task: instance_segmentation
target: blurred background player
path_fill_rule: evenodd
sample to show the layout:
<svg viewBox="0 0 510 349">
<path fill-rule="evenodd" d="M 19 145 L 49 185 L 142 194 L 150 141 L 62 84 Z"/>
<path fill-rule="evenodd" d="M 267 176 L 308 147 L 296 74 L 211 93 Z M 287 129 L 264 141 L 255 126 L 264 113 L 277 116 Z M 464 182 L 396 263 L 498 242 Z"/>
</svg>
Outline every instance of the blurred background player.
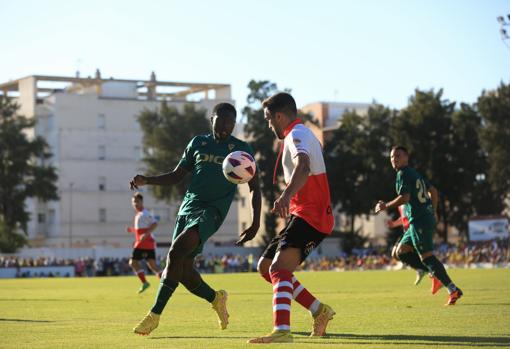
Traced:
<svg viewBox="0 0 510 349">
<path fill-rule="evenodd" d="M 395 220 L 390 220 L 386 221 L 387 227 L 391 229 L 402 227 L 403 233 L 394 245 L 391 252 L 391 256 L 396 260 L 399 260 L 405 264 L 416 270 L 417 274 L 414 284 L 419 285 L 427 272 L 428 268 L 424 265 L 419 256 L 413 248 L 409 253 L 411 255 L 404 255 L 404 259 L 408 259 L 408 263 L 400 260 L 398 252 L 402 249 L 402 245 L 412 246 L 412 242 L 409 232 L 408 234 L 409 220 L 406 216 L 404 210 L 404 205 L 398 206 L 399 217 Z M 429 273 L 432 281 L 432 286 L 431 290 L 432 294 L 436 294 L 437 292 L 442 286 L 440 281 Z"/>
<path fill-rule="evenodd" d="M 409 219 L 409 227 L 404 236 L 408 235 L 412 245 L 400 242 L 397 254 L 400 260 L 411 265 L 415 256 L 411 253 L 415 250 L 420 256 L 421 260 L 431 274 L 436 278 L 447 288 L 449 295 L 446 305 L 454 305 L 463 294 L 461 290 L 452 282 L 443 264 L 433 255 L 433 235 L 436 224 L 437 190 L 420 174 L 413 168 L 409 166 L 409 155 L 407 149 L 401 146 L 392 147 L 390 155 L 392 167 L 397 171 L 396 186 L 397 197 L 389 202 L 380 201 L 376 204 L 375 213 L 404 205 L 405 216 Z"/>
<path fill-rule="evenodd" d="M 223 174 L 222 161 L 232 151 L 245 151 L 253 156 L 253 151 L 247 143 L 232 136 L 236 120 L 236 110 L 230 103 L 220 103 L 214 107 L 211 119 L 213 133 L 194 137 L 187 146 L 180 161 L 173 171 L 158 176 L 148 177 L 137 174 L 130 183 L 132 189 L 144 185 L 172 185 L 178 183 L 190 172 L 191 179 L 177 216 L 171 246 L 154 305 L 146 316 L 133 330 L 136 334 L 147 335 L 158 327 L 160 316 L 179 283 L 183 284 L 189 292 L 211 303 L 217 315 L 220 328 L 224 329 L 228 326 L 227 293 L 223 290 L 214 291 L 203 279 L 195 267 L 195 257 L 202 252 L 204 244 L 219 228 L 224 221 L 236 192 L 236 185 L 228 181 Z M 253 220 L 251 226 L 240 234 L 239 244 L 252 239 L 256 234 L 260 225 L 261 195 L 258 177 L 257 173 L 248 183 L 251 194 L 252 216 Z"/>
<path fill-rule="evenodd" d="M 265 119 L 277 138 L 284 141 L 277 162 L 276 167 L 281 156 L 286 186 L 285 190 L 275 202 L 272 211 L 288 221 L 283 230 L 271 241 L 259 260 L 258 269 L 261 275 L 273 285 L 273 331 L 268 335 L 251 339 L 248 343 L 267 343 L 292 342 L 293 338 L 290 329 L 291 300 L 293 299 L 310 311 L 313 317 L 313 328 L 311 336 L 324 336 L 327 325 L 335 313 L 331 307 L 322 303 L 305 288 L 292 273 L 307 257 L 312 250 L 320 244 L 322 240 L 332 232 L 334 221 L 330 204 L 330 195 L 321 145 L 310 129 L 304 126 L 298 117 L 295 99 L 289 93 L 279 93 L 270 97 L 263 102 Z"/>
<path fill-rule="evenodd" d="M 143 197 L 141 193 L 135 193 L 132 198 L 132 205 L 136 213 L 134 218 L 132 227 L 126 227 L 126 231 L 135 234 L 135 239 L 134 248 L 130 259 L 129 264 L 142 283 L 138 293 L 144 292 L 150 285 L 145 276 L 144 270 L 139 261 L 144 259 L 149 267 L 159 278 L 162 274 L 157 265 L 155 252 L 156 248 L 156 243 L 152 232 L 157 228 L 157 223 L 153 216 L 144 208 L 143 201 Z"/>
</svg>

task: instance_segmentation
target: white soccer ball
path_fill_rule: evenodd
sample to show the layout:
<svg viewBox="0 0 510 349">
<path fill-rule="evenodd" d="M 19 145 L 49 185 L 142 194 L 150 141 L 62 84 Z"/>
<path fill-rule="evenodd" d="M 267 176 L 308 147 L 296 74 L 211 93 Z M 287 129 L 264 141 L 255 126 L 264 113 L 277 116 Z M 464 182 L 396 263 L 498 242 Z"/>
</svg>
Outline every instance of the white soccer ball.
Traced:
<svg viewBox="0 0 510 349">
<path fill-rule="evenodd" d="M 224 160 L 222 166 L 224 175 L 227 180 L 235 184 L 239 184 L 246 183 L 251 180 L 254 175 L 256 171 L 256 166 L 254 158 L 248 153 L 243 151 L 234 151 L 227 156 Z"/>
</svg>

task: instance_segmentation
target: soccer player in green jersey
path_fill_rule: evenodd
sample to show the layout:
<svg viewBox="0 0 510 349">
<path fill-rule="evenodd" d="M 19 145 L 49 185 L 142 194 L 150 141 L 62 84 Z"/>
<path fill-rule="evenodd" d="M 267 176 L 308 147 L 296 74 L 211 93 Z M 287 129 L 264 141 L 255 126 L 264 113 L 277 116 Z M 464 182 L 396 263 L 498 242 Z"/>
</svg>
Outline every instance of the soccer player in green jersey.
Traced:
<svg viewBox="0 0 510 349">
<path fill-rule="evenodd" d="M 187 146 L 180 161 L 173 171 L 157 176 L 149 177 L 137 174 L 130 183 L 132 189 L 145 185 L 172 185 L 181 181 L 187 174 L 191 174 L 191 179 L 178 213 L 172 240 L 172 244 L 167 257 L 166 267 L 162 275 L 160 285 L 154 305 L 145 317 L 133 330 L 136 334 L 147 335 L 158 326 L 160 316 L 168 301 L 179 284 L 183 284 L 190 292 L 210 302 L 217 315 L 221 329 L 226 329 L 228 322 L 228 314 L 226 306 L 227 294 L 224 290 L 214 291 L 201 277 L 199 273 L 194 267 L 194 258 L 201 252 L 206 241 L 218 230 L 225 218 L 235 194 L 236 187 L 223 176 L 222 165 L 223 160 L 230 152 L 240 150 L 253 154 L 251 147 L 245 142 L 232 136 L 236 118 L 236 110 L 230 103 L 220 103 L 214 107 L 211 119 L 213 133 L 194 137 Z M 241 233 L 238 244 L 251 240 L 256 235 L 260 224 L 261 194 L 258 176 L 256 174 L 248 183 L 250 189 L 253 221 L 250 227 Z"/>
<path fill-rule="evenodd" d="M 449 295 L 446 305 L 454 305 L 463 294 L 461 290 L 452 282 L 443 265 L 433 254 L 433 235 L 436 225 L 435 210 L 437 203 L 437 190 L 431 185 L 413 168 L 409 166 L 409 155 L 407 149 L 401 146 L 392 147 L 390 156 L 392 167 L 397 171 L 396 186 L 397 197 L 389 202 L 379 201 L 375 208 L 375 213 L 403 205 L 406 216 L 409 220 L 409 228 L 402 239 L 398 253 L 399 259 L 412 266 L 413 249 L 419 254 L 423 263 L 432 275 L 436 278 L 447 288 Z"/>
</svg>

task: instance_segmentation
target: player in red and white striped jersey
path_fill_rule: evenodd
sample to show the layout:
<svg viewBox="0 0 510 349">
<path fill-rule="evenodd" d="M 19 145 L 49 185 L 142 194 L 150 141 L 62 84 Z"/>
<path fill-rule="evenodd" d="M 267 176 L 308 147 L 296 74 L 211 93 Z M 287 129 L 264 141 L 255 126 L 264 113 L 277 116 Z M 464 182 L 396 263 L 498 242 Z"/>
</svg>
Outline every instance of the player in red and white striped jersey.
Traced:
<svg viewBox="0 0 510 349">
<path fill-rule="evenodd" d="M 293 273 L 296 269 L 309 254 L 326 236 L 331 234 L 334 223 L 330 202 L 330 194 L 321 145 L 310 129 L 304 126 L 297 117 L 297 109 L 293 97 L 287 93 L 279 93 L 263 101 L 265 120 L 276 135 L 283 143 L 278 159 L 282 160 L 286 187 L 282 194 L 274 203 L 273 212 L 288 220 L 286 226 L 270 243 L 259 260 L 258 269 L 262 276 L 273 285 L 273 312 L 274 324 L 273 331 L 268 335 L 251 339 L 248 343 L 262 343 L 293 342 L 290 330 L 290 319 L 291 303 L 293 299 L 310 311 L 313 317 L 313 328 L 311 336 L 324 336 L 327 325 L 335 313 L 331 307 L 322 303 L 300 284 Z"/>
<path fill-rule="evenodd" d="M 133 226 L 125 228 L 127 232 L 135 234 L 135 239 L 134 248 L 129 263 L 135 273 L 139 278 L 142 283 L 138 293 L 142 293 L 151 285 L 146 279 L 144 271 L 140 264 L 140 260 L 145 259 L 149 268 L 160 278 L 161 273 L 155 261 L 156 257 L 155 253 L 156 243 L 152 232 L 157 228 L 157 223 L 153 216 L 143 207 L 143 196 L 139 193 L 135 193 L 132 198 L 132 205 L 136 212 L 133 222 Z"/>
</svg>

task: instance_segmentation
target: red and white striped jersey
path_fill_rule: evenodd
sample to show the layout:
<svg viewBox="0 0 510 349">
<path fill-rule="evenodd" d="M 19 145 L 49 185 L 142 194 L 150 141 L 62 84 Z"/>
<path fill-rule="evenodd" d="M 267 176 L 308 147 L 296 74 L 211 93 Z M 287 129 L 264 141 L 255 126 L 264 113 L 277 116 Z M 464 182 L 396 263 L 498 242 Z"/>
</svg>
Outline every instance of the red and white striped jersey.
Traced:
<svg viewBox="0 0 510 349">
<path fill-rule="evenodd" d="M 156 249 L 156 243 L 153 234 L 149 233 L 142 241 L 141 239 L 142 235 L 146 233 L 152 224 L 156 222 L 153 216 L 144 208 L 143 210 L 137 212 L 134 218 L 134 227 L 136 236 L 136 240 L 133 247 L 140 249 Z"/>
<path fill-rule="evenodd" d="M 327 178 L 326 171 L 321 144 L 309 128 L 305 127 L 298 119 L 285 130 L 284 146 L 283 150 L 282 163 L 284 171 L 284 180 L 287 185 L 290 181 L 291 176 L 295 167 L 294 160 L 300 152 L 308 155 L 310 162 L 310 173 L 308 179 L 303 187 L 291 198 L 290 207 L 290 213 L 303 219 L 309 224 L 319 231 L 325 234 L 331 234 L 334 224 L 334 218 L 332 213 L 329 186 Z"/>
</svg>

